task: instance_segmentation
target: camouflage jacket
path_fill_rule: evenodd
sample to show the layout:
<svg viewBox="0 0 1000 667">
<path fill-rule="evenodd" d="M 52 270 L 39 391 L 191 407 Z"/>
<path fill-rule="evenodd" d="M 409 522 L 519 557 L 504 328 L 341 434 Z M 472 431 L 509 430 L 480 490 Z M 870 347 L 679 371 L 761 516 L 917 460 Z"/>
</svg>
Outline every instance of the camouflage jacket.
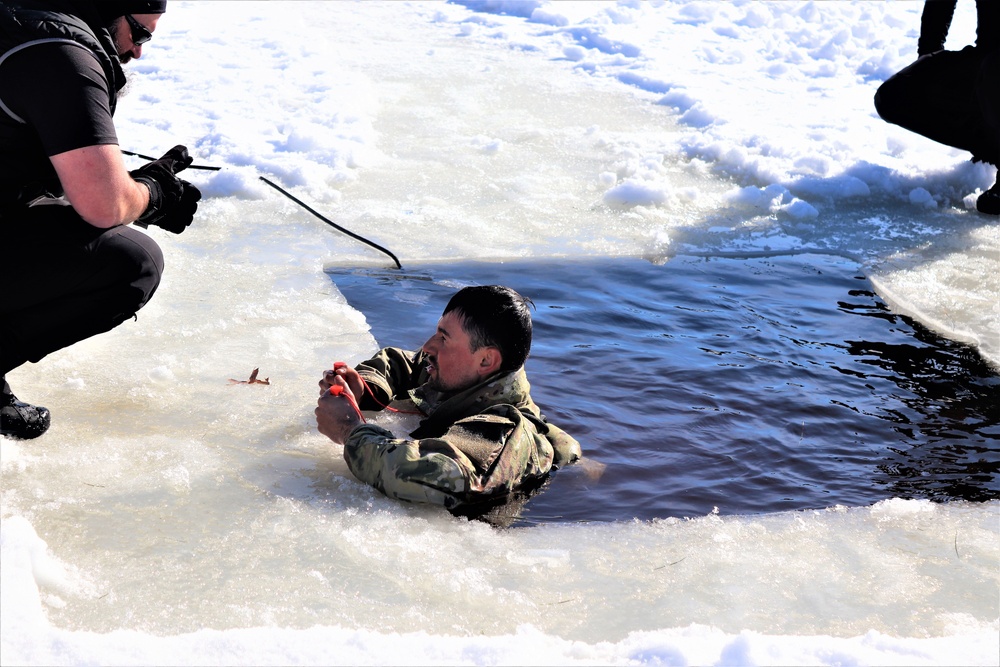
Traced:
<svg viewBox="0 0 1000 667">
<path fill-rule="evenodd" d="M 369 386 L 359 405 L 364 410 L 381 410 L 387 403 L 401 409 L 417 409 L 424 416 L 418 428 L 409 435 L 414 439 L 401 439 L 376 424 L 362 424 L 352 431 L 344 447 L 344 458 L 354 475 L 394 499 L 441 505 L 449 509 L 518 491 L 524 484 L 544 478 L 554 467 L 575 462 L 582 453 L 577 441 L 554 425 L 547 423 L 530 397 L 528 381 L 523 369 L 495 374 L 482 383 L 455 394 L 443 394 L 424 385 L 428 378 L 423 354 L 386 347 L 372 359 L 355 367 Z"/>
</svg>

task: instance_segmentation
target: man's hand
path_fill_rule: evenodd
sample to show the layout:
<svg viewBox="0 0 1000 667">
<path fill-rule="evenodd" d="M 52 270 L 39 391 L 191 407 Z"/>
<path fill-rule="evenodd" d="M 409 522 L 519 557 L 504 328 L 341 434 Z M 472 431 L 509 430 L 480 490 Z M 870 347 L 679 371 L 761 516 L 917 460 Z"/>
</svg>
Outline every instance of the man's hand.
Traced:
<svg viewBox="0 0 1000 667">
<path fill-rule="evenodd" d="M 328 393 L 329 389 L 335 382 L 337 378 L 342 378 L 351 391 L 353 396 L 360 398 L 364 396 L 365 390 L 364 382 L 357 371 L 349 366 L 345 362 L 339 361 L 334 363 L 334 369 L 325 371 L 323 378 L 319 381 L 320 393 L 321 396 Z"/>
<path fill-rule="evenodd" d="M 193 158 L 190 156 L 186 147 L 182 145 L 177 145 L 170 150 L 157 160 L 148 163 L 135 171 L 140 172 L 144 169 L 154 165 L 160 165 L 169 170 L 171 174 L 175 175 L 190 166 L 193 162 Z"/>
<path fill-rule="evenodd" d="M 136 220 L 136 224 L 143 227 L 154 224 L 178 235 L 191 224 L 202 194 L 194 185 L 176 177 L 177 173 L 188 167 L 193 161 L 187 151 L 186 147 L 178 145 L 173 148 L 162 157 L 130 172 L 134 180 L 146 185 L 150 193 L 149 204 L 143 214 Z"/>
<path fill-rule="evenodd" d="M 362 423 L 355 406 L 354 394 L 343 377 L 329 371 L 320 382 L 321 388 L 329 376 L 330 380 L 325 391 L 321 393 L 315 412 L 319 432 L 339 444 L 344 444 L 353 429 Z M 330 385 L 341 387 L 339 395 L 333 395 L 329 390 Z"/>
</svg>

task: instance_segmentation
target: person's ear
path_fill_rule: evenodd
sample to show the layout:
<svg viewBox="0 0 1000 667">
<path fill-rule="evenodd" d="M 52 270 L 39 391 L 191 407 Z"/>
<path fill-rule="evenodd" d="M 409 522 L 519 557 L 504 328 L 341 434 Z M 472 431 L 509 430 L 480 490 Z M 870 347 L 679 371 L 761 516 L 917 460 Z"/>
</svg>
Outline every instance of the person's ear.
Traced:
<svg viewBox="0 0 1000 667">
<path fill-rule="evenodd" d="M 481 377 L 485 377 L 493 374 L 500 370 L 502 363 L 502 356 L 498 348 L 490 347 L 482 347 L 480 361 L 478 370 Z"/>
</svg>

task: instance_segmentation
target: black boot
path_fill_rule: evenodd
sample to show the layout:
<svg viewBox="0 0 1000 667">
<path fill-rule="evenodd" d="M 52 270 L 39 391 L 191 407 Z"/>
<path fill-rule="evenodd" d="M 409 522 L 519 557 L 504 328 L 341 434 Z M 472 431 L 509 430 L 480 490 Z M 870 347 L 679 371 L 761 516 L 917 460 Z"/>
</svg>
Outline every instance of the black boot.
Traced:
<svg viewBox="0 0 1000 667">
<path fill-rule="evenodd" d="M 1000 173 L 999 171 L 997 181 L 993 186 L 978 197 L 976 204 L 977 209 L 983 213 L 993 215 L 1000 215 Z"/>
<path fill-rule="evenodd" d="M 51 419 L 49 410 L 44 407 L 30 405 L 19 400 L 13 395 L 7 382 L 3 379 L 2 394 L 0 394 L 0 435 L 22 439 L 32 439 L 40 436 L 49 428 Z"/>
</svg>

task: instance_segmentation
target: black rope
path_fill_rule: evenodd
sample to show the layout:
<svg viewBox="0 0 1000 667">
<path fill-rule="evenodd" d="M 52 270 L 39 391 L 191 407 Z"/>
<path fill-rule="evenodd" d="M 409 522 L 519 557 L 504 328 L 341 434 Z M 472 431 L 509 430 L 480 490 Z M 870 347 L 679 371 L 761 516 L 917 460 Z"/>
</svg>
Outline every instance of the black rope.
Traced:
<svg viewBox="0 0 1000 667">
<path fill-rule="evenodd" d="M 222 167 L 213 166 L 197 165 L 192 164 L 187 167 L 189 169 L 215 171 L 220 171 Z M 121 152 L 126 155 L 138 157 L 150 161 L 155 161 L 157 158 L 121 149 Z"/>
<path fill-rule="evenodd" d="M 345 234 L 380 251 L 390 257 L 395 263 L 397 268 L 402 269 L 400 262 L 394 254 L 385 248 L 333 222 L 282 188 L 263 176 L 259 176 L 260 180 L 282 193 L 288 198 L 331 226 Z"/>
<path fill-rule="evenodd" d="M 341 232 L 389 256 L 394 262 L 398 269 L 403 269 L 397 257 L 387 249 L 333 222 L 287 191 L 263 176 L 259 176 L 259 179 L 326 223 Z M 192 164 L 186 168 L 199 170 L 220 171 L 221 167 Z M 151 161 L 158 159 L 130 151 L 121 150 L 124 154 Z"/>
</svg>

